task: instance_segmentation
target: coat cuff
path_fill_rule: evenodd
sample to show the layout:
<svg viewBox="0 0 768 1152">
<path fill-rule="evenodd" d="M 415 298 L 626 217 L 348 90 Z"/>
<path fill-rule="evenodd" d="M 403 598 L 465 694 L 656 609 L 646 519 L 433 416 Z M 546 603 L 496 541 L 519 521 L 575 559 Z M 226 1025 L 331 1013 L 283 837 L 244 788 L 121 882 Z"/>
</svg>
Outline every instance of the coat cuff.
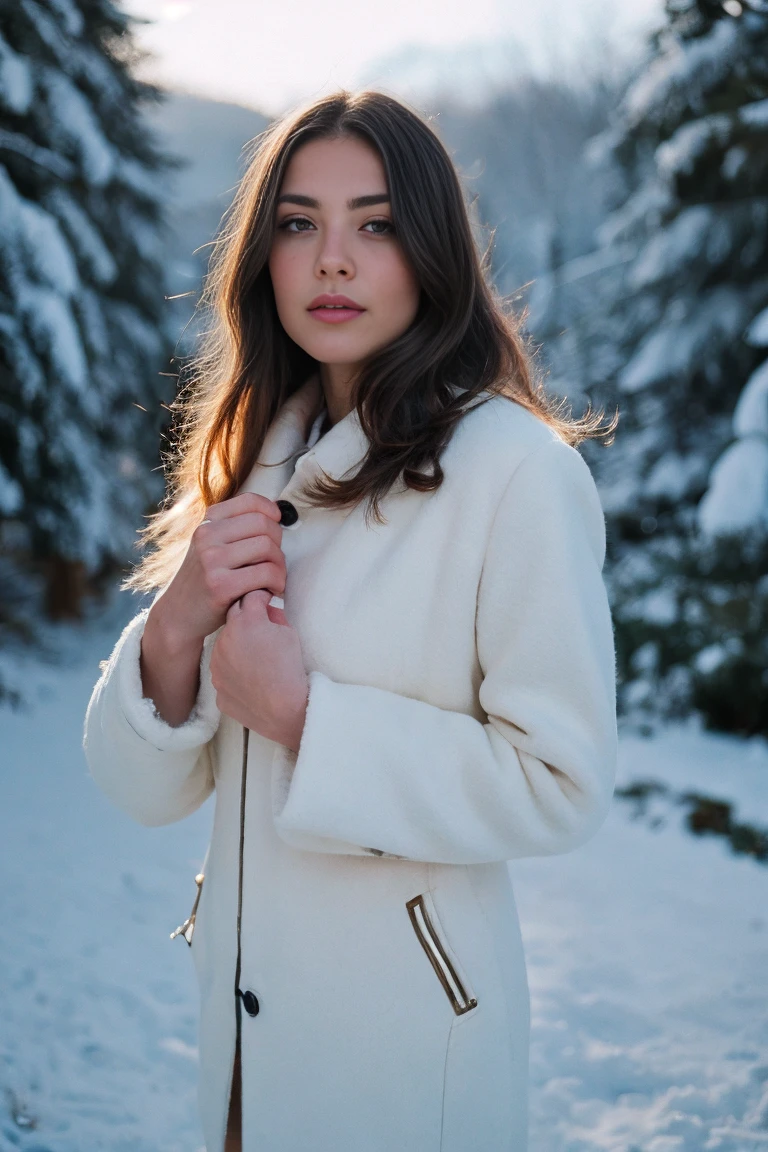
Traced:
<svg viewBox="0 0 768 1152">
<path fill-rule="evenodd" d="M 332 682 L 321 672 L 313 671 L 308 674 L 309 691 L 304 731 L 298 753 L 280 744 L 276 745 L 272 763 L 272 795 L 273 817 L 278 834 L 285 843 L 299 850 L 401 859 L 405 857 L 386 852 L 374 846 L 367 846 L 307 831 L 306 827 L 316 812 L 317 799 L 314 795 L 315 782 L 319 779 L 316 768 L 307 766 L 308 755 L 304 738 L 310 727 L 322 723 L 323 702 L 318 703 L 318 696 L 323 696 Z M 326 775 L 321 770 L 320 777 L 325 776 L 325 787 L 330 793 L 333 779 L 330 770 Z M 337 793 L 331 803 L 343 808 L 344 798 Z"/>
<path fill-rule="evenodd" d="M 172 752 L 185 751 L 207 743 L 217 731 L 221 714 L 216 704 L 216 693 L 210 677 L 210 661 L 218 630 L 205 638 L 200 663 L 200 684 L 194 707 L 187 720 L 179 726 L 171 726 L 159 714 L 152 699 L 143 695 L 140 661 L 141 641 L 149 610 L 145 609 L 136 616 L 125 629 L 108 663 L 115 665 L 118 698 L 125 719 L 136 733 L 158 750 Z"/>
</svg>

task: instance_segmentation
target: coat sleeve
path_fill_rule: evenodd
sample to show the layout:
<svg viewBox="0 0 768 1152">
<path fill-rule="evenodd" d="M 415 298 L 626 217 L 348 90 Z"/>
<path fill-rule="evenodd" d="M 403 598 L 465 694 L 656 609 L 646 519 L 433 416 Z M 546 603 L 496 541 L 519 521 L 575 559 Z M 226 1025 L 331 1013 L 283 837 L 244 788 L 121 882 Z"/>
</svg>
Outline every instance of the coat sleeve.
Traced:
<svg viewBox="0 0 768 1152">
<path fill-rule="evenodd" d="M 568 852 L 590 839 L 607 815 L 615 784 L 617 749 L 614 637 L 606 591 L 601 572 L 605 554 L 605 520 L 590 469 L 576 450 L 558 438 L 532 451 L 519 463 L 499 502 L 488 537 L 476 603 L 476 645 L 482 675 L 478 699 L 486 721 L 377 687 L 336 682 L 320 671 L 310 671 L 306 720 L 298 752 L 280 746 L 273 762 L 273 814 L 278 833 L 293 847 L 318 851 L 384 855 L 442 863 L 478 863 Z"/>
<path fill-rule="evenodd" d="M 140 644 L 149 608 L 138 614 L 124 630 L 109 659 L 102 666 L 102 674 L 94 688 L 85 717 L 83 746 L 91 776 L 110 801 L 140 823 L 151 826 L 175 822 L 194 812 L 214 790 L 210 742 L 221 720 L 209 671 L 210 655 L 217 632 L 206 638 L 201 659 L 199 692 L 191 715 L 183 725 L 172 727 L 160 717 L 151 699 L 143 696 L 140 666 Z"/>
</svg>

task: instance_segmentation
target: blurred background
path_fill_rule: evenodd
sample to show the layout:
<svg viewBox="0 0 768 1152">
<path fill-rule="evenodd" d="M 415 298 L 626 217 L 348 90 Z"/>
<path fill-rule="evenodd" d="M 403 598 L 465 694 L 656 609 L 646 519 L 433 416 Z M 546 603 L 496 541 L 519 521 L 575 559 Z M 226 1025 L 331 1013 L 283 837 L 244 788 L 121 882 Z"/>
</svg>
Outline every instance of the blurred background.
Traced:
<svg viewBox="0 0 768 1152">
<path fill-rule="evenodd" d="M 247 144 L 290 106 L 339 88 L 376 87 L 404 99 L 429 119 L 458 165 L 496 287 L 525 319 L 545 386 L 579 413 L 589 404 L 620 416 L 613 443 L 583 445 L 607 514 L 606 573 L 617 640 L 621 759 L 615 807 L 595 841 L 565 859 L 514 862 L 532 988 L 532 1152 L 671 1152 L 676 1149 L 745 1152 L 768 1144 L 768 1019 L 765 1013 L 768 832 L 768 0 L 500 0 L 392 2 L 381 12 L 354 3 L 271 5 L 235 0 L 22 0 L 0 3 L 0 873 L 0 1150 L 201 1149 L 194 1099 L 196 1006 L 188 958 L 166 934 L 187 915 L 211 820 L 210 803 L 179 827 L 155 830 L 133 827 L 94 790 L 80 751 L 81 720 L 99 667 L 137 603 L 116 586 L 136 555 L 136 533 L 164 493 L 160 458 L 181 368 L 204 320 L 194 311 L 214 237 L 245 165 Z"/>
</svg>

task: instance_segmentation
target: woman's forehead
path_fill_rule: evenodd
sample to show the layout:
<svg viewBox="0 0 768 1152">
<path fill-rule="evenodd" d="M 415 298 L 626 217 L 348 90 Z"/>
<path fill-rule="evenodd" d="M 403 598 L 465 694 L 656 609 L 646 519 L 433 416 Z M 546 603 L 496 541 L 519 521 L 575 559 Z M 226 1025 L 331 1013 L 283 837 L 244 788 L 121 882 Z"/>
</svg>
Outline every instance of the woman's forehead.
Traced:
<svg viewBox="0 0 768 1152">
<path fill-rule="evenodd" d="M 310 197 L 323 204 L 323 197 L 337 199 L 341 196 L 349 198 L 387 194 L 386 173 L 379 153 L 373 146 L 360 139 L 348 136 L 336 139 L 315 139 L 301 145 L 292 156 L 286 168 L 281 188 L 281 196 L 294 193 Z"/>
</svg>

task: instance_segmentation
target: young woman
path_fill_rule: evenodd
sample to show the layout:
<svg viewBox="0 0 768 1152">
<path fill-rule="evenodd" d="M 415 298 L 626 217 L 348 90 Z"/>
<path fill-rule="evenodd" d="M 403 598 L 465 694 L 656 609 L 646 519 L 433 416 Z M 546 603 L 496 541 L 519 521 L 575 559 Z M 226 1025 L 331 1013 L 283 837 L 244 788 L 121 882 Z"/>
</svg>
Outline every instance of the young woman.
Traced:
<svg viewBox="0 0 768 1152">
<path fill-rule="evenodd" d="M 94 690 L 86 718 L 85 749 L 93 778 L 118 806 L 147 825 L 185 818 L 216 789 L 214 824 L 195 911 L 185 926 L 201 993 L 199 1102 L 208 1152 L 525 1152 L 530 998 L 508 859 L 567 852 L 593 836 L 610 808 L 616 759 L 613 634 L 603 581 L 604 519 L 593 479 L 574 443 L 602 429 L 599 415 L 570 421 L 534 381 L 519 332 L 485 279 L 455 166 L 430 126 L 406 105 L 382 93 L 341 91 L 290 114 L 263 134 L 218 241 L 204 295 L 213 320 L 180 403 L 185 416 L 167 504 L 148 529 L 150 550 L 129 583 L 158 595 L 125 629 Z"/>
</svg>

